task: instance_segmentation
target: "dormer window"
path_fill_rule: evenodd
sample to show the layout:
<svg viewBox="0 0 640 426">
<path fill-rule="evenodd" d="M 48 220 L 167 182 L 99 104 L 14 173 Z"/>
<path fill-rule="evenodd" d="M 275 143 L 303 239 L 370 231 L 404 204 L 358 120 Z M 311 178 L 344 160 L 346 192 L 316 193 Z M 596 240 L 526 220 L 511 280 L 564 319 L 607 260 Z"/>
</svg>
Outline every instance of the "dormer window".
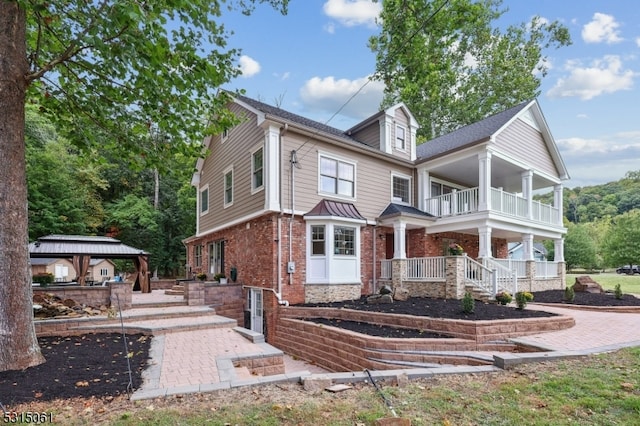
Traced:
<svg viewBox="0 0 640 426">
<path fill-rule="evenodd" d="M 396 126 L 396 149 L 401 150 L 406 150 L 406 143 L 405 128 L 401 126 L 397 125 L 399 126 Z"/>
</svg>

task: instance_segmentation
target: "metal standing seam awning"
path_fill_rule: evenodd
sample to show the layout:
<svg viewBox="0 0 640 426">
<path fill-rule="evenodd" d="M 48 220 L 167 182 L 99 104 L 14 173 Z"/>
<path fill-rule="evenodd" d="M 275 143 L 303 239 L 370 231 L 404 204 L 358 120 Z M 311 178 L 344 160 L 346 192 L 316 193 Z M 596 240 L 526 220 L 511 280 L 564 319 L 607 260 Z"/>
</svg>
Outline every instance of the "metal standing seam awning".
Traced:
<svg viewBox="0 0 640 426">
<path fill-rule="evenodd" d="M 42 237 L 29 244 L 30 258 L 70 258 L 78 276 L 76 278 L 79 285 L 84 286 L 86 274 L 92 257 L 112 259 L 132 259 L 136 268 L 136 278 L 134 284 L 134 290 L 140 289 L 144 293 L 151 293 L 148 265 L 149 253 L 122 243 L 118 240 L 110 237 L 96 236 L 62 235 L 51 235 Z"/>
</svg>

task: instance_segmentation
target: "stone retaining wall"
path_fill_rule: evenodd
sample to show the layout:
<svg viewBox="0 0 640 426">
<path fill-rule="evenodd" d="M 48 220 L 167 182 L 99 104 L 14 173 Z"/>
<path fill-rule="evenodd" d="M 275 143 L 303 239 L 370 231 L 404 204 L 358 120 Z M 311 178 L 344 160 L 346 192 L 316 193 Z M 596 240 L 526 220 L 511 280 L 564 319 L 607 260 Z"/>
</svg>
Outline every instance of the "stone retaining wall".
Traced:
<svg viewBox="0 0 640 426">
<path fill-rule="evenodd" d="M 124 310 L 131 309 L 132 305 L 132 289 L 133 283 L 129 282 L 110 282 L 105 286 L 59 286 L 33 287 L 33 294 L 53 294 L 62 299 L 71 299 L 82 305 L 97 307 L 104 306 L 108 307 L 112 306 L 117 307 L 119 302 L 120 309 Z"/>
</svg>

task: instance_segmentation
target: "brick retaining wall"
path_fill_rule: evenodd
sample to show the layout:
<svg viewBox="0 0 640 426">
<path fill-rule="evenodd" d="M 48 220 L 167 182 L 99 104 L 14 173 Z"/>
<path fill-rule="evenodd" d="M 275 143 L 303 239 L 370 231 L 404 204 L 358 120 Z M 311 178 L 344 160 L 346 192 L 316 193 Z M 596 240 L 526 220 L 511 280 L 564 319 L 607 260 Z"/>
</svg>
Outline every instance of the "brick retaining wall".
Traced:
<svg viewBox="0 0 640 426">
<path fill-rule="evenodd" d="M 119 298 L 120 308 L 124 310 L 132 308 L 132 287 L 133 283 L 129 282 L 109 282 L 107 286 L 59 286 L 33 287 L 33 294 L 53 294 L 62 299 L 71 299 L 82 305 L 97 307 L 104 306 L 108 307 L 113 306 L 117 306 Z"/>
</svg>

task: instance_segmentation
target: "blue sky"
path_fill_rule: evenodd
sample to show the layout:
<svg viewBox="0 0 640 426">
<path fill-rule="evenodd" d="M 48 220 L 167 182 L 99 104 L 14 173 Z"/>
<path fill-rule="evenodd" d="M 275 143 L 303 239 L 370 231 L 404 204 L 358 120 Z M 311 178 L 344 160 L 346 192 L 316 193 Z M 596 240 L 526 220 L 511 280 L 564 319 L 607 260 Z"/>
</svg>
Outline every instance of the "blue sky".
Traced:
<svg viewBox="0 0 640 426">
<path fill-rule="evenodd" d="M 635 0 L 504 0 L 503 5 L 510 10 L 500 20 L 500 25 L 528 22 L 533 15 L 562 22 L 570 30 L 573 45 L 556 50 L 546 51 L 552 68 L 542 82 L 539 102 L 571 175 L 565 186 L 571 188 L 619 180 L 627 171 L 640 170 L 640 91 L 637 86 L 640 69 L 640 8 Z M 378 110 L 383 88 L 382 83 L 370 82 L 336 115 L 340 108 L 367 82 L 367 78 L 375 69 L 375 57 L 366 45 L 369 37 L 380 32 L 374 21 L 382 4 L 367 0 L 291 0 L 288 15 L 282 16 L 266 5 L 258 6 L 251 16 L 223 13 L 223 23 L 232 33 L 228 45 L 243 51 L 238 65 L 244 73 L 225 88 L 232 89 L 245 89 L 248 96 L 310 118 L 344 130 Z"/>
</svg>

